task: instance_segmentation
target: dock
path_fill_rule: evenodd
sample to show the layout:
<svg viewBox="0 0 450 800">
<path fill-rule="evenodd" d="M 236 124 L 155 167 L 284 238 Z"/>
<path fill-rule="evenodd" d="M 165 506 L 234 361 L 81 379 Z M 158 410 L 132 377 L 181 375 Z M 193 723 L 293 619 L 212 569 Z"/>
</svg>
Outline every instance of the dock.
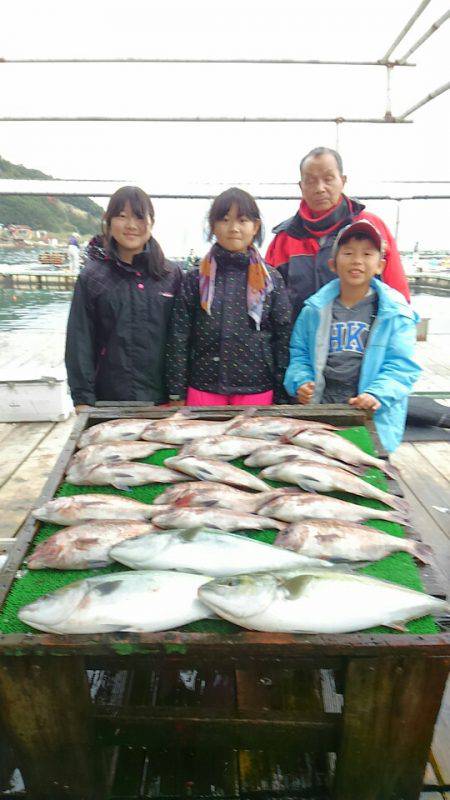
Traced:
<svg viewBox="0 0 450 800">
<path fill-rule="evenodd" d="M 74 286 L 78 275 L 65 269 L 54 268 L 54 270 L 42 269 L 24 272 L 19 272 L 12 267 L 0 266 L 0 286 L 11 288 L 32 289 L 64 289 L 71 290 Z"/>
</svg>

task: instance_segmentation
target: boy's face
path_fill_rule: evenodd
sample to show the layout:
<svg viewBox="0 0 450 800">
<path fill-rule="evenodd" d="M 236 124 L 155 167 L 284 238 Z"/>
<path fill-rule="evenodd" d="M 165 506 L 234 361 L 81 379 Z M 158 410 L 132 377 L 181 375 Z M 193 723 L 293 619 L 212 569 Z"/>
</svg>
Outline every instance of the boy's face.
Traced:
<svg viewBox="0 0 450 800">
<path fill-rule="evenodd" d="M 335 272 L 341 281 L 341 284 L 353 287 L 369 286 L 371 278 L 382 273 L 385 262 L 375 244 L 368 238 L 358 239 L 352 237 L 340 245 L 336 255 L 335 262 L 331 261 L 329 263 L 330 269 Z"/>
</svg>

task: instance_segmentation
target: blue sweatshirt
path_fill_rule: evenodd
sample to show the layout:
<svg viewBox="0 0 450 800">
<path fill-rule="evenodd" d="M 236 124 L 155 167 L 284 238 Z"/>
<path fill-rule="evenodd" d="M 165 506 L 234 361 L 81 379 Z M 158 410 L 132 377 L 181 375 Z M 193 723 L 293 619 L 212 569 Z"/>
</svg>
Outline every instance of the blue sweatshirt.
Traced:
<svg viewBox="0 0 450 800">
<path fill-rule="evenodd" d="M 418 316 L 400 293 L 378 280 L 372 279 L 370 286 L 378 293 L 378 312 L 372 327 L 361 364 L 357 393 L 367 392 L 378 399 L 382 406 L 374 413 L 374 421 L 381 441 L 386 450 L 393 451 L 401 442 L 406 420 L 408 396 L 421 371 L 418 365 L 413 359 Z M 308 299 L 294 326 L 290 346 L 290 362 L 283 384 L 290 395 L 295 396 L 298 388 L 306 382 L 315 381 L 315 389 L 312 402 L 320 404 L 325 385 L 324 370 L 328 359 L 332 308 L 334 299 L 340 295 L 340 281 L 336 278 Z"/>
</svg>

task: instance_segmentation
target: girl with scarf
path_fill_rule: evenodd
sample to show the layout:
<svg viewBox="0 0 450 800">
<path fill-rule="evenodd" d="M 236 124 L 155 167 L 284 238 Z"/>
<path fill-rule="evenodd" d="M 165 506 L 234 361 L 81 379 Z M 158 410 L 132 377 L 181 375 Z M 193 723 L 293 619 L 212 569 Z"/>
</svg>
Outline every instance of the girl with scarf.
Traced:
<svg viewBox="0 0 450 800">
<path fill-rule="evenodd" d="M 168 341 L 167 378 L 170 398 L 174 403 L 185 399 L 186 405 L 266 405 L 287 400 L 283 387 L 283 378 L 289 360 L 290 306 L 282 277 L 265 264 L 254 243 L 262 241 L 261 216 L 254 198 L 242 189 L 230 188 L 215 199 L 209 212 L 209 240 L 214 239 L 214 244 L 198 268 L 186 274 L 174 308 Z"/>
<path fill-rule="evenodd" d="M 77 279 L 68 322 L 66 346 L 66 363 L 72 399 L 77 410 L 93 405 L 97 400 L 138 401 L 160 404 L 167 401 L 165 378 L 165 351 L 167 328 L 174 298 L 181 282 L 181 269 L 167 260 L 152 234 L 155 214 L 151 200 L 143 190 L 132 186 L 124 186 L 111 197 L 103 221 L 103 235 L 95 237 L 88 245 L 86 265 Z"/>
</svg>

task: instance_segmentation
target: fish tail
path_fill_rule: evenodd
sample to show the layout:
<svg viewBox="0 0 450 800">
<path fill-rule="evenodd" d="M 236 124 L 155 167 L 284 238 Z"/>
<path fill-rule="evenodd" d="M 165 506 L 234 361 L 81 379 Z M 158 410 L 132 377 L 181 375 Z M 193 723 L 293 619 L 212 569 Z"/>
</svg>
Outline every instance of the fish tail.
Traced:
<svg viewBox="0 0 450 800">
<path fill-rule="evenodd" d="M 407 515 L 409 514 L 409 506 L 406 500 L 403 498 L 391 495 L 389 495 L 390 500 L 389 504 L 402 514 Z"/>
<path fill-rule="evenodd" d="M 397 523 L 407 528 L 412 529 L 412 525 L 407 515 L 402 513 L 401 511 L 394 511 L 388 514 L 384 519 L 391 522 Z M 374 512 L 374 519 L 376 516 L 376 512 Z"/>
<path fill-rule="evenodd" d="M 434 555 L 433 550 L 430 546 L 420 542 L 411 541 L 410 553 L 420 561 L 426 564 L 430 564 L 434 563 Z"/>
<path fill-rule="evenodd" d="M 377 459 L 379 468 L 388 476 L 394 479 L 398 479 L 400 475 L 399 470 L 393 465 L 383 459 Z"/>
</svg>

